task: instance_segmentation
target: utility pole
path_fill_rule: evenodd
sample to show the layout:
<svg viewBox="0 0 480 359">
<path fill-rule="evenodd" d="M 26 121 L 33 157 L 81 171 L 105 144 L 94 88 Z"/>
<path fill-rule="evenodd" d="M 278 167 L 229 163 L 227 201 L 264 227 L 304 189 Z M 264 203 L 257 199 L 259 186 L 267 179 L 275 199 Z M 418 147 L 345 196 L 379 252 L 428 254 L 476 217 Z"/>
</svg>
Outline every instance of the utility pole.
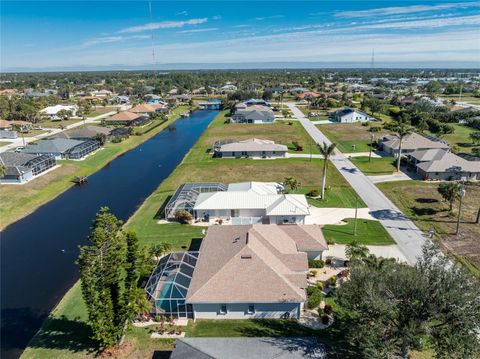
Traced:
<svg viewBox="0 0 480 359">
<path fill-rule="evenodd" d="M 465 195 L 465 188 L 463 183 L 461 183 L 460 192 L 459 205 L 457 219 L 456 230 L 455 234 L 458 235 L 459 231 L 460 219 L 461 214 L 462 200 Z"/>
<path fill-rule="evenodd" d="M 371 139 L 370 145 L 369 158 L 369 162 L 371 162 L 372 151 L 373 147 L 374 135 L 372 131 L 371 134 L 370 141 Z"/>
<path fill-rule="evenodd" d="M 354 224 L 353 235 L 356 236 L 357 230 L 357 226 L 358 210 L 358 198 L 356 195 L 355 206 L 355 215 Z"/>
<path fill-rule="evenodd" d="M 476 219 L 475 224 L 479 224 L 480 222 L 480 206 L 477 213 L 477 215 Z"/>
</svg>

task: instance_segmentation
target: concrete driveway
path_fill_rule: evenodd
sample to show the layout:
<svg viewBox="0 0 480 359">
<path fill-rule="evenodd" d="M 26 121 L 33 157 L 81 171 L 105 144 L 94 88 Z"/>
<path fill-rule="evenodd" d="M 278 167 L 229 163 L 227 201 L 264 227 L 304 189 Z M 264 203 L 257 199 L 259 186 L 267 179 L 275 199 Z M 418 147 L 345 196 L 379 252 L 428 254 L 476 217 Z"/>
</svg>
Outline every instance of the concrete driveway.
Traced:
<svg viewBox="0 0 480 359">
<path fill-rule="evenodd" d="M 355 218 L 355 208 L 325 208 L 309 207 L 310 215 L 305 218 L 305 224 L 316 224 L 320 225 L 333 224 L 342 224 L 342 220 L 348 218 Z M 370 214 L 370 210 L 367 208 L 359 208 L 357 214 L 357 218 L 362 219 L 377 220 Z"/>
<path fill-rule="evenodd" d="M 408 262 L 412 264 L 416 263 L 418 257 L 422 256 L 422 248 L 427 240 L 422 231 L 399 210 L 375 185 L 370 178 L 366 176 L 344 155 L 337 148 L 331 161 L 371 210 L 370 214 L 375 218 L 378 219 L 395 241 Z M 287 105 L 316 143 L 320 143 L 324 142 L 330 145 L 331 141 L 309 120 L 303 114 L 294 103 L 288 103 Z"/>
</svg>

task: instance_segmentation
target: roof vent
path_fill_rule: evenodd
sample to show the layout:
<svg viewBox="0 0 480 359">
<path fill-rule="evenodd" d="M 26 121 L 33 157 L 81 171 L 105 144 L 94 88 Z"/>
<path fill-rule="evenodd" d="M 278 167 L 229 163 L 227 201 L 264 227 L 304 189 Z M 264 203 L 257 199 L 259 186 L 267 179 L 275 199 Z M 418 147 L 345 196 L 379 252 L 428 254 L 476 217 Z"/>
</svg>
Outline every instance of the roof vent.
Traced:
<svg viewBox="0 0 480 359">
<path fill-rule="evenodd" d="M 246 244 L 248 244 L 249 240 L 249 232 L 247 232 L 246 235 Z"/>
<path fill-rule="evenodd" d="M 241 259 L 250 259 L 253 257 L 249 254 L 245 254 L 247 255 L 241 255 Z"/>
</svg>

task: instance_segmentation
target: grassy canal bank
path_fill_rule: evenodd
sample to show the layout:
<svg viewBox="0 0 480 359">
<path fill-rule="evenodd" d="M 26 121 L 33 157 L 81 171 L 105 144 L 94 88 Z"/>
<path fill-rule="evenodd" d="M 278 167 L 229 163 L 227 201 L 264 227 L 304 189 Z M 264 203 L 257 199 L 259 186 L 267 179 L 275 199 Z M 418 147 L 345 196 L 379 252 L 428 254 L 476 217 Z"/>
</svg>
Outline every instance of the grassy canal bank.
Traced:
<svg viewBox="0 0 480 359">
<path fill-rule="evenodd" d="M 186 250 L 194 239 L 202 237 L 202 228 L 175 223 L 159 224 L 159 220 L 162 216 L 161 209 L 168 198 L 180 184 L 189 181 L 218 181 L 226 183 L 244 181 L 283 181 L 285 177 L 294 177 L 302 184 L 298 192 L 303 193 L 311 189 L 320 189 L 321 184 L 323 161 L 318 159 L 296 158 L 268 160 L 236 159 L 222 159 L 212 158 L 208 151 L 211 147 L 214 141 L 227 136 L 234 139 L 243 137 L 246 132 L 248 136 L 269 139 L 283 143 L 294 136 L 302 137 L 306 135 L 299 127 L 282 123 L 275 125 L 237 125 L 225 124 L 225 112 L 221 112 L 210 125 L 172 173 L 145 201 L 125 225 L 127 229 L 136 231 L 141 245 L 157 244 L 163 242 L 170 243 L 174 250 Z M 88 338 L 90 330 L 88 326 L 86 309 L 82 298 L 80 285 L 78 281 L 62 299 L 24 352 L 22 358 L 75 358 L 96 357 L 96 345 Z M 217 327 L 209 322 L 201 323 L 190 323 L 187 329 L 187 336 L 217 336 L 221 333 L 226 336 L 246 336 L 250 333 L 278 336 L 306 334 L 305 329 L 299 326 L 292 327 L 291 322 L 273 321 L 240 321 L 225 322 L 226 327 L 219 331 Z M 151 357 L 155 350 L 167 350 L 173 348 L 174 340 L 150 339 L 150 328 L 130 328 L 125 339 L 125 347 L 118 353 L 118 357 Z M 355 193 L 341 175 L 333 166 L 329 166 L 327 182 L 327 198 L 324 202 L 316 200 L 313 205 L 327 207 L 354 207 L 356 199 Z M 307 334 L 316 335 L 328 345 L 329 352 L 341 354 L 347 359 L 349 350 L 340 334 L 347 321 L 340 320 L 340 314 L 336 324 L 326 331 L 319 332 L 311 331 Z M 360 200 L 359 207 L 365 206 Z"/>
<path fill-rule="evenodd" d="M 187 106 L 181 106 L 172 110 L 172 113 L 168 121 L 158 126 L 151 128 L 151 130 L 140 135 L 131 136 L 127 139 L 119 143 L 108 143 L 100 150 L 81 161 L 58 161 L 60 167 L 43 175 L 24 185 L 2 185 L 0 193 L 0 229 L 1 229 L 35 211 L 37 208 L 50 201 L 74 185 L 71 180 L 76 176 L 89 176 L 101 169 L 117 157 L 126 152 L 136 147 L 150 138 L 179 118 L 179 114 L 187 110 Z"/>
</svg>

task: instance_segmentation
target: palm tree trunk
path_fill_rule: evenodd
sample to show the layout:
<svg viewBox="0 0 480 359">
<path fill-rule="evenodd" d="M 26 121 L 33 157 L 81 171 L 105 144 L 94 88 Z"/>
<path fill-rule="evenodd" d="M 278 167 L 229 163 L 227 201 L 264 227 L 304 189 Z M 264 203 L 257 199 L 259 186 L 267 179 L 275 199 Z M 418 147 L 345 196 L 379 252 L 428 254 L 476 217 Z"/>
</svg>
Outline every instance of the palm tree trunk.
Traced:
<svg viewBox="0 0 480 359">
<path fill-rule="evenodd" d="M 401 351 L 400 353 L 400 357 L 406 359 L 408 358 L 409 348 L 409 343 L 407 338 L 403 338 L 402 343 Z"/>
<path fill-rule="evenodd" d="M 328 162 L 328 158 L 325 158 L 324 161 L 323 171 L 322 186 L 322 187 L 321 197 L 323 201 L 325 197 L 325 191 L 326 179 L 326 175 Z"/>
<path fill-rule="evenodd" d="M 402 141 L 403 137 L 400 137 L 399 148 L 397 162 L 397 172 L 401 171 L 400 170 L 401 159 L 402 147 Z"/>
</svg>

